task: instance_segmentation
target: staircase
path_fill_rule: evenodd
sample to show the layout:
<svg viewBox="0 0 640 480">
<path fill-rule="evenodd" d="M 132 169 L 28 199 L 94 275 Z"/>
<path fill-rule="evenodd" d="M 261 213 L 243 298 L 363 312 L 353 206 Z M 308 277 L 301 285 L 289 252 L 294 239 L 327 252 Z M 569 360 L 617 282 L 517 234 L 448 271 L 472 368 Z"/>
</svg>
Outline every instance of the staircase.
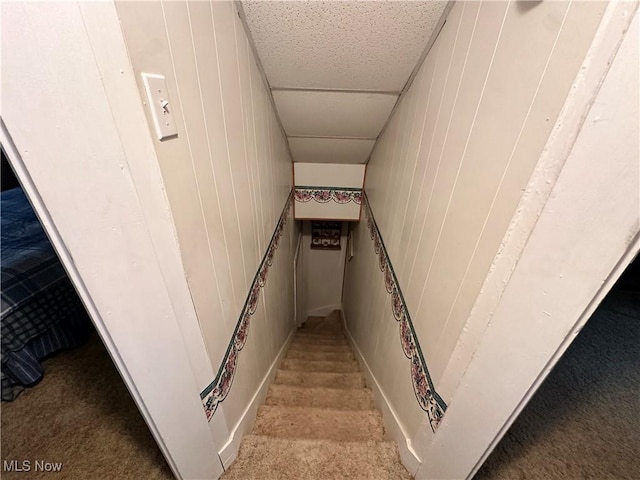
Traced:
<svg viewBox="0 0 640 480">
<path fill-rule="evenodd" d="M 278 479 L 410 479 L 410 474 L 401 464 L 395 443 L 383 439 L 384 431 L 381 413 L 375 408 L 371 391 L 366 388 L 364 378 L 343 333 L 338 311 L 326 317 L 310 317 L 303 328 L 298 330 L 269 390 L 265 404 L 259 408 L 253 431 L 244 437 L 236 460 L 221 478 L 225 480 Z"/>
</svg>

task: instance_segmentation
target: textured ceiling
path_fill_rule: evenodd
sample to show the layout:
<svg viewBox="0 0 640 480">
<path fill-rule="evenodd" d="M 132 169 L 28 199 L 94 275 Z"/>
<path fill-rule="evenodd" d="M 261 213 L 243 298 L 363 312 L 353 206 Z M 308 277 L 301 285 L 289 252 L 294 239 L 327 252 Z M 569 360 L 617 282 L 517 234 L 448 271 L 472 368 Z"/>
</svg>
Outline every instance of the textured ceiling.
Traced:
<svg viewBox="0 0 640 480">
<path fill-rule="evenodd" d="M 375 140 L 441 19 L 448 2 L 434 1 L 243 1 L 241 3 L 246 22 L 269 83 L 272 88 L 276 105 L 287 135 L 298 137 L 332 137 L 305 142 L 304 157 L 326 162 L 362 163 L 363 145 L 371 146 L 371 142 L 359 144 L 354 151 L 354 141 L 340 140 L 344 137 L 359 137 Z M 300 141 L 293 149 L 294 161 L 299 161 Z M 340 90 L 340 92 L 327 92 L 321 90 Z"/>
<path fill-rule="evenodd" d="M 400 92 L 414 67 L 443 11 L 446 2 L 346 1 L 294 1 L 242 1 L 245 15 L 266 74 L 272 87 L 292 87 L 369 90 Z"/>
</svg>

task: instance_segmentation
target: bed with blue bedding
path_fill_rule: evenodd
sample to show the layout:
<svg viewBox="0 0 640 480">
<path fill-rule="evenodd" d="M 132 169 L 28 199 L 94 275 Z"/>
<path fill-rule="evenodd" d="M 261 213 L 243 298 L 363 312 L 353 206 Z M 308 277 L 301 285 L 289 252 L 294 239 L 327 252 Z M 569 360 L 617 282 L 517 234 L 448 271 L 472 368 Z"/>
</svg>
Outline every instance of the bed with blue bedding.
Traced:
<svg viewBox="0 0 640 480">
<path fill-rule="evenodd" d="M 42 359 L 60 350 L 74 348 L 84 343 L 92 331 L 91 323 L 77 294 L 23 191 L 19 187 L 0 192 L 1 292 L 0 338 L 1 348 L 1 386 L 2 400 L 14 400 L 23 388 L 36 384 L 43 376 Z"/>
</svg>

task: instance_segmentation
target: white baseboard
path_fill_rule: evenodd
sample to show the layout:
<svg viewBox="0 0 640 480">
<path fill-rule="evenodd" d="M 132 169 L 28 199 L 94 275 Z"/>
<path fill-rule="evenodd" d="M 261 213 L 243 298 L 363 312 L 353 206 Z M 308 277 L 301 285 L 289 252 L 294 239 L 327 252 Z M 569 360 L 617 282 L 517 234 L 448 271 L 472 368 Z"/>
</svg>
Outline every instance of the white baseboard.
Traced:
<svg viewBox="0 0 640 480">
<path fill-rule="evenodd" d="M 296 330 L 292 330 L 269 369 L 235 427 L 231 431 L 227 443 L 220 449 L 218 453 L 225 470 L 235 461 L 243 435 L 253 427 L 259 406 L 263 404 L 269 387 L 273 381 L 279 364 L 286 352 Z"/>
<path fill-rule="evenodd" d="M 307 312 L 307 317 L 312 316 L 326 316 L 330 314 L 335 310 L 342 310 L 342 303 L 337 303 L 335 304 L 328 305 L 309 310 Z"/>
<path fill-rule="evenodd" d="M 387 438 L 397 443 L 402 463 L 412 475 L 415 475 L 422 462 L 412 447 L 412 443 L 410 438 L 401 423 L 395 411 L 389 402 L 387 397 L 371 370 L 357 344 L 349 331 L 343 310 L 341 312 L 345 332 L 363 372 L 367 386 L 372 390 L 376 407 L 381 410 Z"/>
</svg>

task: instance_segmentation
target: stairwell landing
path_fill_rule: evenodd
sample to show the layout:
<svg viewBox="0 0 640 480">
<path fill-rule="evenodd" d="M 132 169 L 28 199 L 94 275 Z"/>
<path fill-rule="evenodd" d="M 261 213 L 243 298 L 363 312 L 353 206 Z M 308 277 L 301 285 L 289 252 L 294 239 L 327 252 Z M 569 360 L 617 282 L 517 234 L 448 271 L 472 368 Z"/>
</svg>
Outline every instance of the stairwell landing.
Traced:
<svg viewBox="0 0 640 480">
<path fill-rule="evenodd" d="M 396 443 L 385 440 L 381 413 L 375 408 L 372 393 L 365 385 L 365 381 L 342 329 L 338 311 L 324 317 L 310 317 L 303 327 L 298 330 L 268 392 L 265 405 L 260 406 L 252 433 L 244 436 L 236 460 L 221 478 L 225 480 L 266 479 L 342 479 L 346 478 L 375 479 L 412 479 L 411 474 L 401 465 Z"/>
</svg>

